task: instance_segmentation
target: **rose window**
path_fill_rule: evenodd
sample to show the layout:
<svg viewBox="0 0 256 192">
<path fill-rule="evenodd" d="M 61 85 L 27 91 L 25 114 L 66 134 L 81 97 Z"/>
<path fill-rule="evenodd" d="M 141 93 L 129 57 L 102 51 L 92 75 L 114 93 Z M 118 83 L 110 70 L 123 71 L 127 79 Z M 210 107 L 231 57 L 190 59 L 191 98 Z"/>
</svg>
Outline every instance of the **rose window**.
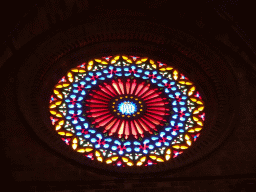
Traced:
<svg viewBox="0 0 256 192">
<path fill-rule="evenodd" d="M 92 160 L 116 166 L 126 167 L 133 166 L 148 166 L 169 161 L 181 154 L 195 142 L 199 136 L 204 124 L 205 117 L 204 108 L 204 104 L 200 94 L 192 82 L 178 70 L 166 64 L 145 57 L 125 56 L 109 56 L 90 60 L 71 69 L 67 73 L 55 86 L 50 101 L 49 109 L 51 122 L 54 128 L 64 142 L 74 150 Z"/>
</svg>

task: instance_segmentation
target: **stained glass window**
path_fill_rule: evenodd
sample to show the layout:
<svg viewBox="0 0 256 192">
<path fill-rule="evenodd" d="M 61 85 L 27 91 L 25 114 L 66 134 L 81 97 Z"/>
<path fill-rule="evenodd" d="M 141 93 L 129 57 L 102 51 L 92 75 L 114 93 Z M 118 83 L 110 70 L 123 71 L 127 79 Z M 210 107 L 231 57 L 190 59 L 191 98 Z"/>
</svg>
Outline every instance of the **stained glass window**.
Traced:
<svg viewBox="0 0 256 192">
<path fill-rule="evenodd" d="M 49 103 L 50 120 L 54 128 L 64 142 L 74 150 L 92 160 L 116 166 L 126 167 L 133 166 L 148 166 L 169 161 L 176 157 L 191 146 L 198 138 L 203 127 L 205 118 L 204 107 L 204 103 L 200 94 L 193 83 L 185 76 L 176 69 L 161 62 L 146 57 L 128 56 L 120 56 L 118 55 L 93 59 L 69 70 L 65 76 L 61 78 L 54 88 Z"/>
</svg>

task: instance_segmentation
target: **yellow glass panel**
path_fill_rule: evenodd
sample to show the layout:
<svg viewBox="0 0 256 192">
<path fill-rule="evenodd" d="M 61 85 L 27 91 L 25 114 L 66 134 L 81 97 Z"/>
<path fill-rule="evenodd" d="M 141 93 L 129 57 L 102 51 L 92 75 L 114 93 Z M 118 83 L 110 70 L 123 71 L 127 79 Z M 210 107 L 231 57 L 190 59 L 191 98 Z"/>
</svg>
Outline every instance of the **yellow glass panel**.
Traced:
<svg viewBox="0 0 256 192">
<path fill-rule="evenodd" d="M 190 99 L 194 102 L 198 101 L 196 100 L 198 99 L 192 98 Z"/>
<path fill-rule="evenodd" d="M 195 131 L 199 132 L 202 128 L 195 128 Z"/>
<path fill-rule="evenodd" d="M 87 71 L 83 69 L 81 69 L 80 68 L 79 73 L 85 73 Z"/>
<path fill-rule="evenodd" d="M 54 87 L 58 88 L 62 88 L 63 86 L 59 84 Z"/>
<path fill-rule="evenodd" d="M 89 152 L 93 150 L 93 148 L 88 148 L 90 147 L 84 149 L 86 150 L 84 151 Z"/>
<path fill-rule="evenodd" d="M 199 119 L 198 118 L 193 116 L 194 121 L 198 121 Z"/>
<path fill-rule="evenodd" d="M 191 140 L 190 139 L 188 135 L 185 135 L 185 139 L 187 140 Z"/>
<path fill-rule="evenodd" d="M 103 162 L 103 158 L 101 157 L 97 157 L 97 159 L 98 161 Z"/>
<path fill-rule="evenodd" d="M 85 149 L 78 149 L 77 152 L 84 153 L 85 151 Z"/>
<path fill-rule="evenodd" d="M 65 135 L 65 132 L 58 132 L 59 135 Z"/>
<path fill-rule="evenodd" d="M 181 146 L 181 149 L 187 149 L 189 147 L 185 146 Z"/>
<path fill-rule="evenodd" d="M 92 68 L 92 66 L 89 66 L 87 68 L 89 72 Z"/>
<path fill-rule="evenodd" d="M 63 98 L 61 94 L 58 94 L 57 97 L 59 97 L 61 100 Z"/>
<path fill-rule="evenodd" d="M 173 148 L 178 149 L 181 147 L 178 145 L 174 145 Z"/>
<path fill-rule="evenodd" d="M 139 160 L 142 162 L 146 161 L 146 157 L 143 157 Z"/>
<path fill-rule="evenodd" d="M 194 114 L 198 114 L 199 112 L 200 111 L 196 110 L 192 113 Z"/>
<path fill-rule="evenodd" d="M 166 152 L 166 154 L 171 154 L 171 149 L 167 149 Z"/>
<path fill-rule="evenodd" d="M 72 144 L 72 148 L 75 150 L 77 148 L 77 144 Z"/>
<path fill-rule="evenodd" d="M 126 56 L 122 56 L 123 59 L 126 60 L 129 58 Z"/>
<path fill-rule="evenodd" d="M 93 60 L 92 60 L 88 62 L 88 65 L 91 66 L 93 65 Z"/>
<path fill-rule="evenodd" d="M 122 157 L 122 159 L 124 162 L 128 162 L 130 160 L 128 158 L 124 157 Z"/>
<path fill-rule="evenodd" d="M 96 151 L 95 150 L 95 154 L 97 157 L 101 156 L 100 152 Z"/>
<path fill-rule="evenodd" d="M 55 102 L 56 105 L 60 105 L 62 102 L 63 101 L 59 101 Z"/>
<path fill-rule="evenodd" d="M 59 123 L 59 125 L 63 125 L 64 124 L 64 120 L 61 120 Z"/>
<path fill-rule="evenodd" d="M 111 64 L 117 63 L 115 62 L 117 61 L 113 59 L 111 62 Z"/>
<path fill-rule="evenodd" d="M 165 155 L 165 159 L 168 161 L 171 157 L 170 155 Z"/>
<path fill-rule="evenodd" d="M 149 157 L 154 160 L 157 158 L 155 155 L 150 155 Z"/>
<path fill-rule="evenodd" d="M 201 111 L 205 108 L 202 106 L 203 107 L 199 107 L 198 110 Z"/>
<path fill-rule="evenodd" d="M 156 63 L 152 60 L 150 60 L 150 62 L 152 65 Z"/>
<path fill-rule="evenodd" d="M 64 82 L 63 87 L 66 87 L 70 85 L 67 83 L 65 83 Z"/>
<path fill-rule="evenodd" d="M 99 59 L 95 59 L 95 61 L 101 63 L 101 60 Z"/>
<path fill-rule="evenodd" d="M 106 160 L 107 165 L 108 164 L 112 163 L 112 160 L 108 159 L 109 160 Z"/>
<path fill-rule="evenodd" d="M 55 130 L 58 130 L 62 127 L 60 125 L 56 125 Z"/>
<path fill-rule="evenodd" d="M 128 63 L 132 63 L 132 60 L 128 59 L 127 60 Z"/>
<path fill-rule="evenodd" d="M 161 158 L 157 158 L 156 161 L 160 162 L 164 162 L 165 161 Z"/>
<path fill-rule="evenodd" d="M 138 163 L 137 161 L 137 164 L 135 165 L 140 166 L 143 164 L 140 160 Z"/>
<path fill-rule="evenodd" d="M 74 68 L 70 70 L 73 72 L 78 72 L 78 69 Z"/>
<path fill-rule="evenodd" d="M 111 158 L 113 159 L 111 160 L 115 161 L 119 158 L 116 156 Z"/>
<path fill-rule="evenodd" d="M 72 73 L 70 71 L 67 75 L 68 77 L 72 77 Z"/>
<path fill-rule="evenodd" d="M 54 91 L 54 92 L 57 96 L 59 93 L 59 91 L 55 90 Z"/>
<path fill-rule="evenodd" d="M 133 163 L 132 162 L 128 162 L 127 165 L 129 166 L 133 166 Z"/>
<path fill-rule="evenodd" d="M 51 104 L 49 108 L 56 108 L 56 105 L 55 104 Z"/>
<path fill-rule="evenodd" d="M 78 142 L 76 137 L 75 139 L 74 137 L 73 142 L 73 143 L 77 143 Z"/>
<path fill-rule="evenodd" d="M 105 64 L 103 65 L 109 64 L 105 61 L 102 61 L 101 64 Z"/>
<path fill-rule="evenodd" d="M 200 121 L 198 121 L 197 124 L 201 126 L 203 126 L 203 123 Z"/>
<path fill-rule="evenodd" d="M 114 59 L 115 60 L 117 61 L 120 57 L 121 56 L 115 56 Z"/>
<path fill-rule="evenodd" d="M 50 113 L 54 115 L 57 113 L 55 110 L 51 110 Z"/>
<path fill-rule="evenodd" d="M 73 78 L 70 77 L 68 80 L 71 82 L 73 82 Z"/>
<path fill-rule="evenodd" d="M 59 113 L 55 115 L 57 116 L 55 117 L 61 117 L 63 116 Z"/>
<path fill-rule="evenodd" d="M 185 142 L 190 146 L 191 146 L 191 141 L 190 140 L 188 141 Z"/>
</svg>

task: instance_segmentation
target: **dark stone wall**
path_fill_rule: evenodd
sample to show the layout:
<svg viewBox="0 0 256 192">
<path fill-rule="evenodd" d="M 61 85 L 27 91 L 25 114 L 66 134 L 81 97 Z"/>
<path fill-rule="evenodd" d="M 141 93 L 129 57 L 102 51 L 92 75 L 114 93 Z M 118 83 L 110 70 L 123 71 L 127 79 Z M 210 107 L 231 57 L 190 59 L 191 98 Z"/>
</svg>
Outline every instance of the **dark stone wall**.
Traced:
<svg viewBox="0 0 256 192">
<path fill-rule="evenodd" d="M 1 89 L 0 96 L 1 148 L 4 183 L 7 187 L 27 191 L 61 191 L 65 192 L 86 191 L 255 191 L 256 173 L 256 152 L 255 143 L 256 133 L 255 129 L 256 109 L 256 83 L 255 49 L 239 36 L 239 31 L 224 12 L 218 11 L 219 15 L 205 4 L 204 10 L 197 7 L 192 10 L 171 8 L 172 12 L 168 11 L 170 6 L 176 7 L 181 5 L 177 3 L 171 4 L 166 1 L 141 1 L 137 6 L 133 6 L 134 1 L 130 1 L 125 8 L 116 2 L 110 3 L 106 1 L 82 1 L 70 0 L 46 1 L 42 0 L 28 10 L 24 17 L 20 19 L 14 31 L 7 35 L 1 47 L 0 68 Z M 197 161 L 174 172 L 156 177 L 136 177 L 127 179 L 91 172 L 74 162 L 67 159 L 47 146 L 33 131 L 20 110 L 17 91 L 19 85 L 17 76 L 21 65 L 26 65 L 27 58 L 33 54 L 33 47 L 43 44 L 47 48 L 47 41 L 55 35 L 56 45 L 63 43 L 63 49 L 59 56 L 49 54 L 48 58 L 43 57 L 44 53 L 36 53 L 35 58 L 35 68 L 37 59 L 41 59 L 49 62 L 56 61 L 70 51 L 87 45 L 85 44 L 69 44 L 67 49 L 67 39 L 62 31 L 73 34 L 73 39 L 69 39 L 70 43 L 77 38 L 84 38 L 84 29 L 78 25 L 92 21 L 102 25 L 101 19 L 112 20 L 117 14 L 121 17 L 143 20 L 169 27 L 170 23 L 166 22 L 166 18 L 177 18 L 171 24 L 183 31 L 188 32 L 215 51 L 224 60 L 225 64 L 234 75 L 237 81 L 236 88 L 239 94 L 229 98 L 238 106 L 235 113 L 237 114 L 232 130 L 226 140 L 210 153 Z M 92 28 L 91 34 L 96 34 L 89 44 L 97 43 L 97 30 Z M 158 44 L 167 39 L 163 33 L 162 39 L 155 39 Z M 221 63 L 216 62 L 216 68 L 224 69 Z M 73 26 L 78 26 L 79 30 L 71 31 Z M 223 85 L 227 84 L 230 79 L 226 79 Z M 104 29 L 109 32 L 114 29 Z M 111 41 L 110 37 L 104 41 Z M 146 36 L 142 38 L 150 38 Z"/>
</svg>

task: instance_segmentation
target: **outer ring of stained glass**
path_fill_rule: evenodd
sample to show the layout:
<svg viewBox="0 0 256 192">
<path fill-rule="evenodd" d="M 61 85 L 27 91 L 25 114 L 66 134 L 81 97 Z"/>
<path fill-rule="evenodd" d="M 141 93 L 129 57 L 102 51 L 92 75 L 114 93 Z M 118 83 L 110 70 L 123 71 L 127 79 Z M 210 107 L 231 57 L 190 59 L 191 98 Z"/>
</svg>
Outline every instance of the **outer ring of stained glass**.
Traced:
<svg viewBox="0 0 256 192">
<path fill-rule="evenodd" d="M 190 81 L 183 75 L 171 67 L 167 67 L 165 64 L 146 58 L 122 56 L 116 56 L 92 60 L 77 67 L 70 70 L 65 77 L 62 78 L 55 87 L 54 92 L 50 101 L 50 110 L 52 123 L 55 127 L 56 131 L 62 136 L 62 140 L 72 147 L 76 151 L 93 160 L 97 159 L 98 161 L 119 166 L 140 166 L 144 165 L 146 166 L 167 161 L 182 153 L 185 149 L 189 148 L 199 135 L 202 128 L 205 116 L 203 102 L 200 95 L 191 81 Z M 98 85 L 96 78 L 103 81 L 110 78 L 129 76 L 129 72 L 135 78 L 141 78 L 145 80 L 149 80 L 168 94 L 174 112 L 168 122 L 162 127 L 160 132 L 149 137 L 140 138 L 136 140 L 127 140 L 109 136 L 100 132 L 92 125 L 86 121 L 85 115 L 82 110 L 82 105 L 85 104 L 83 97 L 88 91 Z M 118 73 L 112 73 L 115 69 Z"/>
</svg>

